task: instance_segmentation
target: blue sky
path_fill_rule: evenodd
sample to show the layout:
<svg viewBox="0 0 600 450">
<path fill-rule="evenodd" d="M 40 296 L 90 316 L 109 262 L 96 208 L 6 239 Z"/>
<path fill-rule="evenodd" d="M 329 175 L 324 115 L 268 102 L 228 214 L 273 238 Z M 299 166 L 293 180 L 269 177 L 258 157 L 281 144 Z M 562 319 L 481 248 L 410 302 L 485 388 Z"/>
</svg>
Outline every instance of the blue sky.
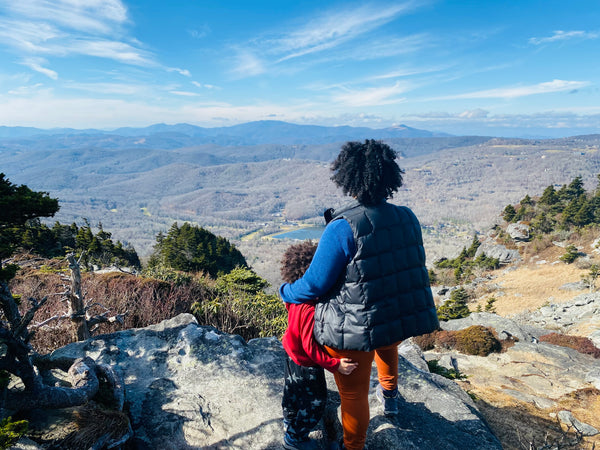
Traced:
<svg viewBox="0 0 600 450">
<path fill-rule="evenodd" d="M 202 126 L 225 126 L 256 120 L 280 120 L 302 124 L 367 126 L 381 128 L 400 124 L 447 133 L 510 136 L 562 136 L 600 132 L 600 0 L 427 1 L 361 2 L 342 1 L 94 0 L 0 0 L 0 125 L 13 126 L 103 128 L 184 122 Z"/>
</svg>

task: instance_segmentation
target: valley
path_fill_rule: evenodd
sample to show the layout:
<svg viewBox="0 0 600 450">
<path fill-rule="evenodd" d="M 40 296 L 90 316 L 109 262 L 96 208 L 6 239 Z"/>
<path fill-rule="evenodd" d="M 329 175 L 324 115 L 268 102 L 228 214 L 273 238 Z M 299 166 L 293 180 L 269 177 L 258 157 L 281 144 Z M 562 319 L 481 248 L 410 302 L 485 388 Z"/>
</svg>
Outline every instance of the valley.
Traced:
<svg viewBox="0 0 600 450">
<path fill-rule="evenodd" d="M 179 129 L 179 133 L 139 135 L 129 129 L 127 136 L 60 135 L 0 139 L 0 169 L 12 182 L 48 192 L 60 200 L 61 209 L 54 219 L 63 223 L 82 222 L 85 217 L 93 226 L 100 222 L 117 239 L 134 246 L 142 258 L 150 255 L 157 233 L 166 231 L 176 221 L 197 224 L 229 239 L 242 251 L 253 268 L 275 286 L 279 283 L 278 259 L 289 242 L 264 237 L 302 227 L 323 225 L 322 212 L 329 207 L 339 208 L 347 201 L 330 180 L 329 165 L 343 142 L 311 144 L 315 138 L 294 128 L 298 143 L 239 145 L 200 144 Z M 580 175 L 588 189 L 595 188 L 600 170 L 600 135 L 590 135 L 564 139 L 532 140 L 477 137 L 393 137 L 384 140 L 399 153 L 401 167 L 405 170 L 405 184 L 391 202 L 408 205 L 421 220 L 429 263 L 442 256 L 452 256 L 471 240 L 474 232 L 484 233 L 498 218 L 498 214 L 506 204 L 518 202 L 525 194 L 538 195 L 549 184 L 561 185 Z M 282 129 L 272 139 L 290 143 L 291 136 L 283 138 Z M 250 137 L 261 134 L 246 127 Z"/>
</svg>

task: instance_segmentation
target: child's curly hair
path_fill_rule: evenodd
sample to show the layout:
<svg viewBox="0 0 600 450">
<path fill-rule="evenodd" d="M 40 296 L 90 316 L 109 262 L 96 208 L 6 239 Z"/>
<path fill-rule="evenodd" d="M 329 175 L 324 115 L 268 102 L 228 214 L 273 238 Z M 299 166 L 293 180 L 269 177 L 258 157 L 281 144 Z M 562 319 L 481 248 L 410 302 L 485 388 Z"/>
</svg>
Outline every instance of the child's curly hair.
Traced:
<svg viewBox="0 0 600 450">
<path fill-rule="evenodd" d="M 335 174 L 331 177 L 335 184 L 342 188 L 344 194 L 354 197 L 362 204 L 366 206 L 372 206 L 387 198 L 391 198 L 403 183 L 403 176 L 404 172 L 395 161 L 397 154 L 392 148 L 380 141 L 372 140 L 365 140 L 365 142 L 349 142 L 345 143 L 336 159 L 332 164 L 331 169 Z"/>
<path fill-rule="evenodd" d="M 291 283 L 302 277 L 308 268 L 316 251 L 317 245 L 310 240 L 309 240 L 296 244 L 292 245 L 284 252 L 281 263 L 281 270 L 280 272 L 284 282 Z"/>
</svg>

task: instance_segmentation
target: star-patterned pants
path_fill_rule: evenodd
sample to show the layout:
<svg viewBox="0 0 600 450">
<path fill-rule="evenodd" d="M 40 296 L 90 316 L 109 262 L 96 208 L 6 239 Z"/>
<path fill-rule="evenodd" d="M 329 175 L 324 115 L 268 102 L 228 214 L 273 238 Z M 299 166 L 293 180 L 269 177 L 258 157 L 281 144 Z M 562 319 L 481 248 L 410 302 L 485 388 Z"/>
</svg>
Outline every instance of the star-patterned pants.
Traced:
<svg viewBox="0 0 600 450">
<path fill-rule="evenodd" d="M 286 433 L 290 438 L 301 441 L 307 439 L 309 434 L 319 421 L 324 413 L 327 396 L 327 390 L 324 369 L 320 367 L 306 367 L 297 365 L 290 357 L 286 355 L 285 372 L 285 382 L 282 403 L 284 422 Z"/>
</svg>

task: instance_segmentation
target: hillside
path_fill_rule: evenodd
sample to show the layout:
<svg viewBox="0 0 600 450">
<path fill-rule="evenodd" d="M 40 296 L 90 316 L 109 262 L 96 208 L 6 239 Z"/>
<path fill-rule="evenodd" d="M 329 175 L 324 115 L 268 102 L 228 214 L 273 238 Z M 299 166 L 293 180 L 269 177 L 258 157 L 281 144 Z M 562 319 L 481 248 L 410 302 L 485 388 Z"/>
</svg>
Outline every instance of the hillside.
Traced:
<svg viewBox="0 0 600 450">
<path fill-rule="evenodd" d="M 125 130 L 122 135 L 69 134 L 0 140 L 1 170 L 14 182 L 49 192 L 60 199 L 61 209 L 55 219 L 68 223 L 88 218 L 91 224 L 101 223 L 120 241 L 133 244 L 140 255 L 148 255 L 158 232 L 167 230 L 174 221 L 196 223 L 239 244 L 248 260 L 274 285 L 278 282 L 278 261 L 284 244 L 260 238 L 286 227 L 322 222 L 321 212 L 328 207 L 338 207 L 346 201 L 330 181 L 329 163 L 339 150 L 341 142 L 333 143 L 288 145 L 280 143 L 248 146 L 207 144 L 191 146 L 194 136 L 181 133 L 189 128 L 181 126 L 166 134 L 161 126 L 146 130 L 147 136 L 128 136 L 139 131 Z M 497 214 L 506 203 L 518 201 L 527 192 L 538 192 L 551 183 L 559 185 L 580 174 L 587 186 L 594 182 L 600 167 L 600 137 L 594 135 L 563 139 L 543 140 L 497 139 L 478 137 L 392 137 L 388 141 L 401 157 L 400 164 L 406 170 L 405 186 L 392 201 L 405 204 L 413 209 L 425 228 L 426 247 L 429 260 L 458 251 L 470 238 L 474 230 L 482 231 L 496 220 Z M 249 124 L 239 129 L 257 137 L 265 126 L 282 125 L 277 123 L 257 123 L 253 132 Z"/>
</svg>

